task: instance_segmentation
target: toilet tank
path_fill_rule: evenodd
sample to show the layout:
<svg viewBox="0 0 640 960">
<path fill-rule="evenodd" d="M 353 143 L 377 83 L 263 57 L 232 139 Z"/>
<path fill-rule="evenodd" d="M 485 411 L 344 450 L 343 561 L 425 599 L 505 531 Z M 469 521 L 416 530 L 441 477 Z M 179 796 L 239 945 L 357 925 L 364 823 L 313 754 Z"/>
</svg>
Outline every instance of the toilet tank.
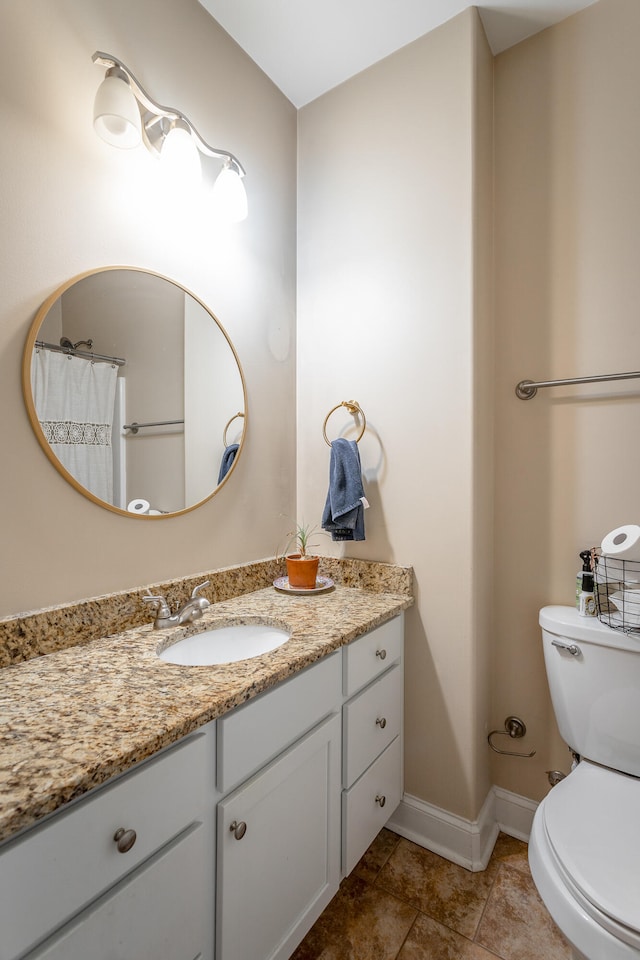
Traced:
<svg viewBox="0 0 640 960">
<path fill-rule="evenodd" d="M 598 619 L 581 617 L 575 607 L 547 606 L 540 611 L 545 664 L 553 706 L 561 736 L 572 749 L 585 758 L 623 772 L 640 777 L 640 635 L 627 635 L 602 624 Z"/>
</svg>

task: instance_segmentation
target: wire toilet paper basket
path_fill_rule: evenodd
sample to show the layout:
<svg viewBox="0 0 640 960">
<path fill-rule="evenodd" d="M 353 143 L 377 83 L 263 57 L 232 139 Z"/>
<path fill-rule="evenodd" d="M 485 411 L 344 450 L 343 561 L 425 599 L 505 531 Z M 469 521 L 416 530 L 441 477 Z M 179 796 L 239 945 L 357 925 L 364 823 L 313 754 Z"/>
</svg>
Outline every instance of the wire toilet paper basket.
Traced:
<svg viewBox="0 0 640 960">
<path fill-rule="evenodd" d="M 640 561 L 621 559 L 605 555 L 594 556 L 592 561 L 594 568 L 594 590 L 597 615 L 600 621 L 612 628 L 626 633 L 640 635 Z"/>
</svg>

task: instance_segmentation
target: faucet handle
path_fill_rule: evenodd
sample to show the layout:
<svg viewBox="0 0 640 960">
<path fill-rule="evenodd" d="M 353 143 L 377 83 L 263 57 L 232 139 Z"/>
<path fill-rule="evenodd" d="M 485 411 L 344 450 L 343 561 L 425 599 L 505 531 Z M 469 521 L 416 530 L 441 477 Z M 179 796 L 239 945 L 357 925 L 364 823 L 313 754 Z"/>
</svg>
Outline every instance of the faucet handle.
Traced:
<svg viewBox="0 0 640 960">
<path fill-rule="evenodd" d="M 162 595 L 148 595 L 142 597 L 143 602 L 153 602 L 158 603 L 157 618 L 167 618 L 171 616 L 171 612 L 166 600 Z"/>
<path fill-rule="evenodd" d="M 191 597 L 192 599 L 196 598 L 199 591 L 210 584 L 210 579 L 200 584 L 195 587 L 192 591 Z"/>
</svg>

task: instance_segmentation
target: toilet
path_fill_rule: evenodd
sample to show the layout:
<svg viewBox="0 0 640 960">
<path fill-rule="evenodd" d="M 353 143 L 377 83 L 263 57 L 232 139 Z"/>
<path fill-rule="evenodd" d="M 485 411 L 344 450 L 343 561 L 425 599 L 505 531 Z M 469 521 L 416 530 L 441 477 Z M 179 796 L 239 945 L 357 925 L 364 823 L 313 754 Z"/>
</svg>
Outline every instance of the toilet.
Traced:
<svg viewBox="0 0 640 960">
<path fill-rule="evenodd" d="M 576 960 L 640 960 L 640 636 L 616 631 L 594 618 L 581 617 L 575 607 L 547 606 L 540 611 L 545 663 L 552 701 L 561 736 L 580 759 L 570 774 L 552 789 L 536 809 L 529 845 L 529 861 L 534 882 L 551 916 L 572 945 Z"/>
</svg>

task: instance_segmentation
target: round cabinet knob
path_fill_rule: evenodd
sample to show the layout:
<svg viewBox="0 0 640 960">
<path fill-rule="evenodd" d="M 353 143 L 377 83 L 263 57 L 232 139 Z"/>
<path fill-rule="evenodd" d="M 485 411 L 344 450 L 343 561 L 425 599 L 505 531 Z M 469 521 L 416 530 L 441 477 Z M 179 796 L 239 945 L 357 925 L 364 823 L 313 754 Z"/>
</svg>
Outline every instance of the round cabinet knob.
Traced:
<svg viewBox="0 0 640 960">
<path fill-rule="evenodd" d="M 137 837 L 135 830 L 131 829 L 124 830 L 121 826 L 115 833 L 113 838 L 117 845 L 118 852 L 122 853 L 126 853 L 132 848 L 136 841 Z"/>
<path fill-rule="evenodd" d="M 386 802 L 386 797 L 383 795 L 376 795 L 375 800 L 375 801 L 380 807 L 384 807 Z"/>
<path fill-rule="evenodd" d="M 233 833 L 236 840 L 241 840 L 244 836 L 247 830 L 247 826 L 246 822 L 242 821 L 239 822 L 234 820 L 230 825 L 229 831 Z"/>
<path fill-rule="evenodd" d="M 381 649 L 376 651 L 376 657 L 378 657 L 382 660 L 386 660 L 387 653 L 386 649 Z"/>
<path fill-rule="evenodd" d="M 386 718 L 382 717 L 383 718 L 377 718 L 376 721 L 376 725 L 378 725 L 381 729 L 385 728 L 387 723 Z"/>
</svg>

